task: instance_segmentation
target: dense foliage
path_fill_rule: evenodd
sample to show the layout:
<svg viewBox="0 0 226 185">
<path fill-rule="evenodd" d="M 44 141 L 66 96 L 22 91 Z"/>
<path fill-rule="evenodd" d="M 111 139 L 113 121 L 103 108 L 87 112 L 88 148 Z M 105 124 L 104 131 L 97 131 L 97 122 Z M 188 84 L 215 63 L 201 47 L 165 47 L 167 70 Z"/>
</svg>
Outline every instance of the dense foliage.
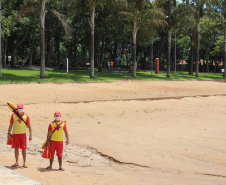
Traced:
<svg viewBox="0 0 226 185">
<path fill-rule="evenodd" d="M 195 70 L 197 78 L 199 72 L 220 72 L 226 54 L 226 21 L 225 23 L 226 14 L 225 7 L 226 1 L 220 0 L 186 0 L 182 1 L 170 0 L 116 0 L 112 1 L 104 0 L 2 0 L 2 13 L 1 17 L 2 25 L 2 59 L 3 67 L 14 68 L 19 65 L 38 65 L 42 66 L 40 76 L 45 78 L 45 66 L 50 67 L 59 67 L 64 65 L 66 58 L 69 58 L 69 63 L 71 67 L 78 68 L 86 67 L 91 68 L 89 77 L 94 78 L 94 68 L 101 72 L 103 67 L 107 67 L 107 62 L 113 59 L 115 68 L 119 67 L 131 70 L 132 77 L 136 77 L 136 69 L 150 70 L 151 65 L 149 61 L 160 58 L 160 69 L 168 70 L 167 77 L 170 77 L 170 71 L 174 70 L 174 60 L 177 64 L 177 70 L 187 70 L 192 75 Z M 126 60 L 116 60 L 113 58 L 122 58 Z M 176 44 L 176 57 L 175 54 L 175 42 Z M 181 62 L 184 59 L 187 63 Z"/>
</svg>

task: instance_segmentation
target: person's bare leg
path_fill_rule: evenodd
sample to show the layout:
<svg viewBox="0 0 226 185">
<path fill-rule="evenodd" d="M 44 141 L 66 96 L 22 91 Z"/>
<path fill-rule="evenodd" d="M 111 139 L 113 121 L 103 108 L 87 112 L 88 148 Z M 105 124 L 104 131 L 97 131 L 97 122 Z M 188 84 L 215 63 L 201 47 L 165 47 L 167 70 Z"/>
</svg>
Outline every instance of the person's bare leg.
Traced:
<svg viewBox="0 0 226 185">
<path fill-rule="evenodd" d="M 54 156 L 52 156 L 50 160 L 50 165 L 45 169 L 49 170 L 52 169 L 53 159 L 54 161 Z"/>
<path fill-rule="evenodd" d="M 28 166 L 26 164 L 26 149 L 22 149 L 23 161 L 23 166 L 24 168 L 28 168 Z"/>
<path fill-rule="evenodd" d="M 16 163 L 10 167 L 15 167 L 19 166 L 18 162 L 19 156 L 19 148 L 15 148 L 15 157 Z"/>
<path fill-rule="evenodd" d="M 64 168 L 62 168 L 62 157 L 58 157 L 59 165 L 59 170 L 65 171 L 64 170 Z"/>
</svg>

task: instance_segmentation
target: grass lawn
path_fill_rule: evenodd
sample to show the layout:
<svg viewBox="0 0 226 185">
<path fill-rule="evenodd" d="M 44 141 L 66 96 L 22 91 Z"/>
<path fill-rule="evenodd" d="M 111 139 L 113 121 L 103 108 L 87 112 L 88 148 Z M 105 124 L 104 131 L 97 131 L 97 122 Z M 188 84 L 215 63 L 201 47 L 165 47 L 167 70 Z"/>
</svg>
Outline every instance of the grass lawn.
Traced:
<svg viewBox="0 0 226 185">
<path fill-rule="evenodd" d="M 40 71 L 34 70 L 10 70 L 2 69 L 2 77 L 0 77 L 0 83 L 33 83 L 52 82 L 50 83 L 57 82 L 81 82 L 96 81 L 100 82 L 122 80 L 152 80 L 150 81 L 165 80 L 171 81 L 175 80 L 179 81 L 188 80 L 223 80 L 222 73 L 199 73 L 199 77 L 197 78 L 194 76 L 188 75 L 188 72 L 177 72 L 176 77 L 174 71 L 171 72 L 171 78 L 166 78 L 166 71 L 160 71 L 160 74 L 156 74 L 153 70 L 153 76 L 151 76 L 151 71 L 141 72 L 137 72 L 137 77 L 133 79 L 128 71 L 116 72 L 118 71 L 111 72 L 105 71 L 101 72 L 95 72 L 95 78 L 93 79 L 90 78 L 90 70 L 69 70 L 69 79 L 67 79 L 67 74 L 65 70 L 46 70 L 45 74 L 47 79 L 39 79 Z"/>
</svg>

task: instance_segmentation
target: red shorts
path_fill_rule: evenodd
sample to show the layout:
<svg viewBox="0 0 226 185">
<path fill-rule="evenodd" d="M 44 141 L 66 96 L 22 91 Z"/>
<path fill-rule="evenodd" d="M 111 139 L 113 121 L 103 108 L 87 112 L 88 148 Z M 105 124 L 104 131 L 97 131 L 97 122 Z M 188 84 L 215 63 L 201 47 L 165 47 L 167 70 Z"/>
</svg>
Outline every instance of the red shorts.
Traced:
<svg viewBox="0 0 226 185">
<path fill-rule="evenodd" d="M 55 149 L 58 157 L 62 157 L 63 153 L 63 141 L 52 141 L 51 139 L 50 144 L 50 150 L 51 156 L 54 156 L 55 152 Z"/>
<path fill-rule="evenodd" d="M 22 134 L 13 134 L 12 147 L 13 148 L 19 148 L 20 146 L 20 149 L 27 149 L 27 140 L 26 133 Z"/>
</svg>

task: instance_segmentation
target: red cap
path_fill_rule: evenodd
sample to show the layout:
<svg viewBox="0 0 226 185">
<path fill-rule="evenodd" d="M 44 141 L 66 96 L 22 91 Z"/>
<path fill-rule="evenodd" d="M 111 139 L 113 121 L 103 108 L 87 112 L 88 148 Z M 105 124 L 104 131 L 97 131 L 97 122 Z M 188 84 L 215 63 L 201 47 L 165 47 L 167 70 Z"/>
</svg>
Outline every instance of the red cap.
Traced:
<svg viewBox="0 0 226 185">
<path fill-rule="evenodd" d="M 17 107 L 17 109 L 23 109 L 23 104 L 18 104 Z"/>
<path fill-rule="evenodd" d="M 61 113 L 58 111 L 57 110 L 54 114 L 54 118 L 56 116 L 61 116 Z"/>
</svg>

